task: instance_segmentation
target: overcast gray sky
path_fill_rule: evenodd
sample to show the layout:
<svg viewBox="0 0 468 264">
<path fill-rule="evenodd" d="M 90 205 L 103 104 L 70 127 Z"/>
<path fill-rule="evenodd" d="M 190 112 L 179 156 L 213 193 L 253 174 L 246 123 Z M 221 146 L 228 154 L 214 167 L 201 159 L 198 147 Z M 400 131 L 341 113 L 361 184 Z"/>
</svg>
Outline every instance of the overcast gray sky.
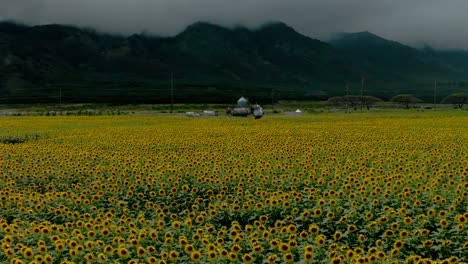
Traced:
<svg viewBox="0 0 468 264">
<path fill-rule="evenodd" d="M 412 45 L 428 44 L 438 48 L 460 48 L 468 50 L 468 0 L 295 0 L 0 0 L 0 20 L 12 19 L 33 25 L 55 23 L 90 27 L 107 32 L 128 34 L 146 32 L 161 35 L 174 35 L 195 21 L 206 21 L 227 26 L 242 25 L 252 28 L 271 21 L 282 21 L 295 28 L 299 32 L 314 38 L 327 39 L 332 33 L 343 32 L 369 31 L 389 39 Z"/>
</svg>

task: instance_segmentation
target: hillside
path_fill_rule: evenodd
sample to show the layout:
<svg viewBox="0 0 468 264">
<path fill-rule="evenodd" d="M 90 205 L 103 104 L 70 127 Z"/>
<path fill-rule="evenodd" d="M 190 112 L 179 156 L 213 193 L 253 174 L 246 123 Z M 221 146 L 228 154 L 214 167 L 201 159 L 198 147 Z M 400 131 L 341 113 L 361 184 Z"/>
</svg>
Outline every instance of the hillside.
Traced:
<svg viewBox="0 0 468 264">
<path fill-rule="evenodd" d="M 174 37 L 159 37 L 137 34 L 126 37 L 103 34 L 90 30 L 61 25 L 27 26 L 4 22 L 0 24 L 0 100 L 4 102 L 103 102 L 168 102 L 170 94 L 170 80 L 173 75 L 175 99 L 179 102 L 231 102 L 240 96 L 245 95 L 258 101 L 271 102 L 271 93 L 278 99 L 318 99 L 343 93 L 345 82 L 349 83 L 352 93 L 360 91 L 361 76 L 365 78 L 365 93 L 387 98 L 399 93 L 413 93 L 423 97 L 431 97 L 433 79 L 450 82 L 451 86 L 441 86 L 440 92 L 446 94 L 465 85 L 461 81 L 468 80 L 468 68 L 464 60 L 454 53 L 441 53 L 437 51 L 421 51 L 366 33 L 342 35 L 328 44 L 302 35 L 284 23 L 272 23 L 255 30 L 240 27 L 228 28 L 201 22 L 193 24 Z"/>
<path fill-rule="evenodd" d="M 329 42 L 339 53 L 366 71 L 363 76 L 369 81 L 380 86 L 380 92 L 383 94 L 394 93 L 412 93 L 422 97 L 429 97 L 433 88 L 433 83 L 437 80 L 438 86 L 444 94 L 451 93 L 468 88 L 463 80 L 467 80 L 468 72 L 468 62 L 467 57 L 463 58 L 451 51 L 439 51 L 431 49 L 419 50 L 394 41 L 388 40 L 368 32 L 359 32 L 357 33 L 350 33 L 340 34 Z M 449 84 L 454 82 L 457 82 L 457 87 Z M 461 65 L 465 67 L 458 67 Z"/>
</svg>

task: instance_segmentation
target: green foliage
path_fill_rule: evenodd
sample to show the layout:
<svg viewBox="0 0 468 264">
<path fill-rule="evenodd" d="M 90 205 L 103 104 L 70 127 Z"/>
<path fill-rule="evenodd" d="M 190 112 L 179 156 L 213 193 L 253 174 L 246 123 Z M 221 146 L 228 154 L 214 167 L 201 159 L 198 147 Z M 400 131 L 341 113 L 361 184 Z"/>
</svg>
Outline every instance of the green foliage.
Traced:
<svg viewBox="0 0 468 264">
<path fill-rule="evenodd" d="M 448 96 L 442 100 L 442 103 L 447 104 L 453 104 L 454 106 L 454 107 L 462 109 L 464 105 L 464 104 L 468 103 L 468 94 L 466 93 L 455 93 Z"/>
<path fill-rule="evenodd" d="M 409 107 L 417 103 L 419 103 L 423 101 L 413 95 L 409 94 L 401 94 L 396 96 L 395 96 L 390 100 L 393 102 L 399 103 L 407 109 L 411 108 Z"/>
<path fill-rule="evenodd" d="M 27 135 L 22 135 L 6 136 L 0 137 L 0 143 L 7 144 L 17 144 L 24 143 L 31 140 L 37 140 L 41 138 L 42 136 L 38 134 L 25 134 Z"/>
<path fill-rule="evenodd" d="M 348 96 L 341 96 L 333 97 L 329 98 L 327 102 L 330 104 L 337 106 L 342 105 L 346 105 L 352 108 L 356 109 L 361 106 L 362 107 L 366 107 L 368 111 L 372 105 L 378 102 L 384 101 L 382 99 L 372 96 L 346 95 Z"/>
</svg>

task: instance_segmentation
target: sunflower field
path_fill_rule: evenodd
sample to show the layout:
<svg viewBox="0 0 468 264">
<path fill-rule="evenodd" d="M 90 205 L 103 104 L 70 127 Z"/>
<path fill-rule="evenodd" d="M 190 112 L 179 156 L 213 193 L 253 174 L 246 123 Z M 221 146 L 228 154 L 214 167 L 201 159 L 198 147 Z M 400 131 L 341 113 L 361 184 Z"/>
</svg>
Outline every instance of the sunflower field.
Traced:
<svg viewBox="0 0 468 264">
<path fill-rule="evenodd" d="M 100 116 L 8 117 L 0 118 L 0 139 L 16 138 L 25 140 L 0 141 L 0 263 L 440 263 L 468 263 L 468 115 L 417 113 L 409 114 L 345 114 L 306 115 L 294 117 L 268 116 L 259 120 L 225 117 L 204 118 L 132 116 Z"/>
</svg>

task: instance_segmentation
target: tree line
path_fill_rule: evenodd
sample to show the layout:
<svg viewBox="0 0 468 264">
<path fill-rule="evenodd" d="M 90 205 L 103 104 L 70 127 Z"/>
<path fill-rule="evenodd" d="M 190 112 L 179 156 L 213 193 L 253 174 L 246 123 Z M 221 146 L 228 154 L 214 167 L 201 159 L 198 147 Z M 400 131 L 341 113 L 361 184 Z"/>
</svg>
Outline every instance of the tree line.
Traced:
<svg viewBox="0 0 468 264">
<path fill-rule="evenodd" d="M 374 105 L 379 102 L 382 102 L 383 100 L 377 97 L 372 96 L 352 95 L 347 95 L 343 96 L 330 97 L 328 100 L 329 103 L 336 106 L 345 106 L 348 108 L 356 110 L 359 108 L 365 108 L 368 110 Z M 411 94 L 400 94 L 391 98 L 390 101 L 398 104 L 402 106 L 403 108 L 408 109 L 415 106 L 418 103 L 424 102 L 421 99 Z M 468 93 L 453 93 L 441 100 L 440 103 L 445 104 L 452 104 L 454 108 L 462 109 L 464 105 L 468 103 Z"/>
</svg>

